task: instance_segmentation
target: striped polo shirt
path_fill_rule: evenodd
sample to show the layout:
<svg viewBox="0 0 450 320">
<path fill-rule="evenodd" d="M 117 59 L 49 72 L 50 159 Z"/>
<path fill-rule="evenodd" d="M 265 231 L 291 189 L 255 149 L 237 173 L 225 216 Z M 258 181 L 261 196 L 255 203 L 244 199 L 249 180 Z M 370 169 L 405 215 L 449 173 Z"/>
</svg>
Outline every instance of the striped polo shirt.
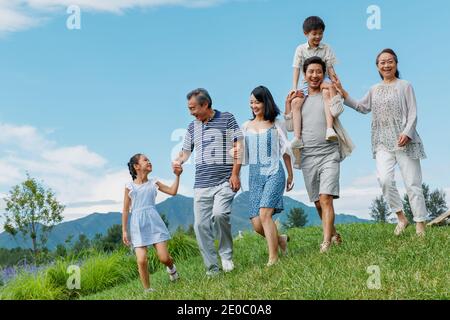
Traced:
<svg viewBox="0 0 450 320">
<path fill-rule="evenodd" d="M 210 121 L 204 123 L 196 119 L 189 125 L 184 141 L 183 150 L 189 152 L 195 151 L 195 168 L 196 168 L 194 188 L 205 188 L 217 186 L 229 180 L 231 176 L 234 161 L 229 152 L 235 142 L 243 139 L 242 133 L 233 115 L 228 112 L 221 112 L 215 109 L 215 115 Z"/>
</svg>

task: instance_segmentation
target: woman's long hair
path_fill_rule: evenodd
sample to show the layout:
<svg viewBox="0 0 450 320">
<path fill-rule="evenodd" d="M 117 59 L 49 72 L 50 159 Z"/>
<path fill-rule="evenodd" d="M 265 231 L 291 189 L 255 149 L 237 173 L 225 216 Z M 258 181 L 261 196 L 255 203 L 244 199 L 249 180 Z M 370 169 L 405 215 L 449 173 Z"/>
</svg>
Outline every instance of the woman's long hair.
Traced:
<svg viewBox="0 0 450 320">
<path fill-rule="evenodd" d="M 253 90 L 251 94 L 256 98 L 256 100 L 264 104 L 264 120 L 272 122 L 274 122 L 277 117 L 280 113 L 280 111 L 278 107 L 275 102 L 271 93 L 266 87 L 262 86 L 259 86 Z M 254 113 L 253 114 L 253 120 L 256 117 Z"/>
</svg>

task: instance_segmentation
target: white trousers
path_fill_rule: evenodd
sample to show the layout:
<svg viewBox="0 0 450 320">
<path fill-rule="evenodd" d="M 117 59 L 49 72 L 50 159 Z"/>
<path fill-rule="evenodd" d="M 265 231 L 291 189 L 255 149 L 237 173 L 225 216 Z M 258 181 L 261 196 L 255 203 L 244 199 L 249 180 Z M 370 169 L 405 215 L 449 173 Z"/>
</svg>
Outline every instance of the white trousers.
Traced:
<svg viewBox="0 0 450 320">
<path fill-rule="evenodd" d="M 385 199 L 393 212 L 397 213 L 403 210 L 403 203 L 395 183 L 395 166 L 398 163 L 405 186 L 414 218 L 414 222 L 422 222 L 427 220 L 428 215 L 423 194 L 422 183 L 422 175 L 420 161 L 419 159 L 411 159 L 405 152 L 401 151 L 389 152 L 381 150 L 377 150 L 376 156 L 377 176 Z"/>
</svg>

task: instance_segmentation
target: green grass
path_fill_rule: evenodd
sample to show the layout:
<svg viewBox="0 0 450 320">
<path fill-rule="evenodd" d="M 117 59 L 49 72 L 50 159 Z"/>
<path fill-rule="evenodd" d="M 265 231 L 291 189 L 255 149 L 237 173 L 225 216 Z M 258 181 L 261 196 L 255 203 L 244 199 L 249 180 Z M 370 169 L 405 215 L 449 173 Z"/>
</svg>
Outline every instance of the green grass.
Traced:
<svg viewBox="0 0 450 320">
<path fill-rule="evenodd" d="M 64 299 L 64 290 L 60 288 L 52 286 L 45 277 L 44 273 L 40 273 L 36 275 L 25 273 L 23 273 L 7 284 L 0 293 L 0 299 L 9 300 L 59 300 Z"/>
<path fill-rule="evenodd" d="M 182 280 L 171 284 L 165 271 L 161 269 L 151 276 L 152 287 L 156 288 L 157 292 L 150 294 L 144 294 L 138 278 L 98 293 L 90 295 L 82 295 L 81 299 L 95 300 L 102 299 L 270 299 L 450 299 L 450 279 L 450 227 L 428 228 L 426 239 L 416 238 L 414 228 L 409 228 L 405 234 L 398 238 L 393 235 L 394 226 L 386 224 L 354 224 L 337 226 L 345 242 L 341 247 L 334 247 L 326 254 L 320 254 L 318 249 L 321 241 L 321 228 L 317 227 L 289 230 L 291 238 L 289 256 L 281 259 L 280 263 L 270 268 L 266 268 L 267 252 L 265 240 L 253 233 L 246 233 L 243 239 L 235 241 L 234 258 L 236 268 L 233 272 L 210 279 L 206 278 L 201 256 L 176 262 Z M 381 289 L 368 289 L 367 281 L 370 276 L 366 268 L 376 264 L 381 270 Z"/>
<path fill-rule="evenodd" d="M 75 261 L 78 258 L 72 258 L 60 259 L 46 269 L 40 271 L 35 275 L 24 272 L 0 289 L 0 299 L 13 300 L 61 300 L 74 299 L 106 290 L 131 281 L 138 278 L 138 274 L 135 255 L 124 248 L 109 254 L 92 252 L 86 257 L 82 263 Z M 178 261 L 185 260 L 193 256 L 199 255 L 198 249 L 195 240 L 184 235 L 174 235 L 169 244 L 169 249 L 173 257 Z M 69 275 L 67 272 L 70 265 L 76 265 L 80 267 L 81 284 L 81 288 L 77 290 L 69 290 L 67 287 L 67 282 Z M 157 258 L 154 249 L 149 254 L 149 271 L 154 272 L 163 269 Z"/>
</svg>

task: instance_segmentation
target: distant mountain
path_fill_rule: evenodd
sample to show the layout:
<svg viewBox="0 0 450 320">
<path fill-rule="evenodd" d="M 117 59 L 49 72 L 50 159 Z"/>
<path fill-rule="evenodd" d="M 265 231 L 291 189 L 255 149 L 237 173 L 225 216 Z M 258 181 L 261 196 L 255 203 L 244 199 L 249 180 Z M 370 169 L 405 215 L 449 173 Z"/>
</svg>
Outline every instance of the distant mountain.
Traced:
<svg viewBox="0 0 450 320">
<path fill-rule="evenodd" d="M 105 234 L 108 228 L 115 224 L 121 224 L 121 213 L 107 213 L 105 214 L 95 213 L 79 219 L 61 223 L 54 227 L 47 243 L 48 248 L 52 250 L 59 244 L 63 244 L 69 235 L 73 235 L 73 239 L 76 240 L 80 234 L 85 234 L 88 238 L 92 238 L 98 233 Z M 169 222 L 169 229 L 173 232 L 180 226 L 187 229 L 189 225 L 194 223 L 193 204 L 193 199 L 182 195 L 178 195 L 168 199 L 157 205 L 157 209 L 160 214 L 165 214 Z M 244 192 L 237 195 L 233 203 L 233 207 L 231 217 L 232 230 L 233 234 L 237 234 L 239 230 L 247 230 L 252 228 L 248 215 L 249 192 Z M 315 208 L 307 206 L 303 203 L 285 196 L 284 201 L 285 210 L 281 213 L 274 216 L 274 219 L 278 219 L 283 223 L 286 219 L 287 213 L 290 209 L 298 207 L 303 209 L 308 217 L 308 221 L 307 225 L 320 225 L 321 222 Z M 3 231 L 0 235 L 0 247 L 8 248 L 23 247 L 31 247 L 31 240 L 24 241 L 19 235 L 15 239 Z M 338 214 L 336 217 L 336 223 L 367 223 L 371 220 L 362 219 L 352 215 Z"/>
</svg>

